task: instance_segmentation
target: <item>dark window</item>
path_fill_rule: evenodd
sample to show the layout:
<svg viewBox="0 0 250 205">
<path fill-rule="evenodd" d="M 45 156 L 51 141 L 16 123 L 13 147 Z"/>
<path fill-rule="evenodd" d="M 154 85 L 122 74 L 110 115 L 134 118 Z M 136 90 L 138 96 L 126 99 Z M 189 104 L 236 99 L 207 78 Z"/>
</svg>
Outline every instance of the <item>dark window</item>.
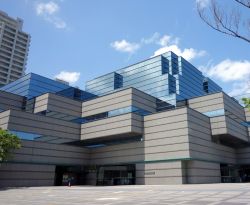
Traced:
<svg viewBox="0 0 250 205">
<path fill-rule="evenodd" d="M 209 92 L 208 85 L 208 81 L 204 81 L 203 84 L 203 88 L 204 92 L 208 93 Z"/>
<path fill-rule="evenodd" d="M 117 73 L 115 73 L 114 78 L 114 89 L 118 89 L 123 87 L 123 76 Z"/>
</svg>

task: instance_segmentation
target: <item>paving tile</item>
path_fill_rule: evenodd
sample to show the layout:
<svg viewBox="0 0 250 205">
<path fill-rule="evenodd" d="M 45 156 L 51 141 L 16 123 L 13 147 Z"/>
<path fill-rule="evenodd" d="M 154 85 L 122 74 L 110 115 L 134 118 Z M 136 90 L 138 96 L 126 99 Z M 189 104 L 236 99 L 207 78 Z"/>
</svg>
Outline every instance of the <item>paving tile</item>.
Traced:
<svg viewBox="0 0 250 205">
<path fill-rule="evenodd" d="M 149 185 L 143 186 L 124 186 L 102 187 L 79 186 L 73 187 L 39 187 L 21 188 L 2 190 L 0 192 L 0 205 L 67 205 L 65 204 L 80 205 L 84 204 L 91 205 L 127 205 L 131 204 L 144 205 L 166 204 L 187 205 L 232 205 L 243 205 L 250 204 L 250 186 L 245 184 L 207 184 L 205 185 L 167 185 L 153 186 Z"/>
</svg>

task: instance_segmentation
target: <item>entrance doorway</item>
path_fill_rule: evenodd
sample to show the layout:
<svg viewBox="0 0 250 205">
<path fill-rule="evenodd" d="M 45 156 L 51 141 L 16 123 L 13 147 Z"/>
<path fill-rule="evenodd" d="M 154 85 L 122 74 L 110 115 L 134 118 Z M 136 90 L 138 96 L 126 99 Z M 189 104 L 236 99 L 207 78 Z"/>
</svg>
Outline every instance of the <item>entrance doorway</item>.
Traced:
<svg viewBox="0 0 250 205">
<path fill-rule="evenodd" d="M 239 174 L 241 179 L 241 182 L 250 182 L 250 165 L 244 165 L 240 166 L 239 170 Z"/>
<path fill-rule="evenodd" d="M 97 185 L 130 185 L 135 184 L 135 165 L 118 165 L 114 166 L 102 166 L 98 167 L 97 178 Z"/>
<path fill-rule="evenodd" d="M 225 164 L 221 164 L 220 169 L 221 167 L 221 182 L 224 183 L 245 182 L 250 182 L 250 165 L 235 165 Z"/>
<path fill-rule="evenodd" d="M 237 168 L 235 165 L 227 164 L 222 164 L 220 165 L 221 177 L 221 182 L 224 183 L 231 183 L 240 182 L 240 179 Z"/>
<path fill-rule="evenodd" d="M 83 185 L 85 182 L 85 176 L 84 167 L 82 166 L 56 166 L 55 175 L 55 180 L 54 185 L 57 186 L 68 185 L 69 179 L 70 179 L 71 186 L 72 185 Z"/>
</svg>

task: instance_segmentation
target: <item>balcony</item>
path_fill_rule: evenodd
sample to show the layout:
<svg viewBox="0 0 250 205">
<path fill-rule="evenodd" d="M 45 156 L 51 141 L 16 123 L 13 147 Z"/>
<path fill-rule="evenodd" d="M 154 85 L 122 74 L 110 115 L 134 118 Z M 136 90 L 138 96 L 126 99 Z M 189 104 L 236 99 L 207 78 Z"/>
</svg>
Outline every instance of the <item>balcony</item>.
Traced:
<svg viewBox="0 0 250 205">
<path fill-rule="evenodd" d="M 26 48 L 28 44 L 26 43 L 27 44 L 20 42 L 18 39 L 16 42 L 16 46 L 18 46 L 26 50 Z"/>
<path fill-rule="evenodd" d="M 219 116 L 210 118 L 212 135 L 215 139 L 220 141 L 220 143 L 225 144 L 230 146 L 239 147 L 249 142 L 248 132 L 246 127 L 236 120 L 226 115 L 221 115 L 223 116 Z"/>
<path fill-rule="evenodd" d="M 143 117 L 137 114 L 133 113 L 126 113 L 128 114 L 123 114 L 118 116 L 106 118 L 99 120 L 91 122 L 86 123 L 81 125 L 81 140 L 105 139 L 109 140 L 126 139 L 126 138 L 138 136 L 143 134 Z"/>
</svg>

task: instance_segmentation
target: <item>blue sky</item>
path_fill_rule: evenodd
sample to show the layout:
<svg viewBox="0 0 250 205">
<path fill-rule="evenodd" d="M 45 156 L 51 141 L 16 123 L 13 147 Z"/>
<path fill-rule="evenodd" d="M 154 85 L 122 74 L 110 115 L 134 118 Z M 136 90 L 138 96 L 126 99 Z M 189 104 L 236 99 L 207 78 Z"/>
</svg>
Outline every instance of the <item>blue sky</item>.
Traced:
<svg viewBox="0 0 250 205">
<path fill-rule="evenodd" d="M 214 80 L 227 92 L 233 95 L 238 95 L 244 93 L 250 93 L 249 83 L 250 75 L 250 44 L 241 40 L 219 33 L 211 29 L 198 17 L 195 0 L 126 0 L 120 1 L 114 0 L 0 0 L 0 9 L 4 11 L 13 17 L 21 17 L 24 21 L 24 31 L 30 33 L 32 38 L 26 72 L 34 72 L 52 78 L 58 76 L 67 80 L 73 85 L 84 88 L 85 82 L 93 78 L 148 58 L 152 56 L 171 49 L 178 54 L 183 56 L 198 68 L 202 70 L 204 74 L 209 76 Z M 219 2 L 226 4 L 226 8 L 236 5 L 225 0 Z M 243 16 L 247 16 L 247 9 L 242 9 Z M 209 0 L 202 0 L 204 7 Z"/>
</svg>

